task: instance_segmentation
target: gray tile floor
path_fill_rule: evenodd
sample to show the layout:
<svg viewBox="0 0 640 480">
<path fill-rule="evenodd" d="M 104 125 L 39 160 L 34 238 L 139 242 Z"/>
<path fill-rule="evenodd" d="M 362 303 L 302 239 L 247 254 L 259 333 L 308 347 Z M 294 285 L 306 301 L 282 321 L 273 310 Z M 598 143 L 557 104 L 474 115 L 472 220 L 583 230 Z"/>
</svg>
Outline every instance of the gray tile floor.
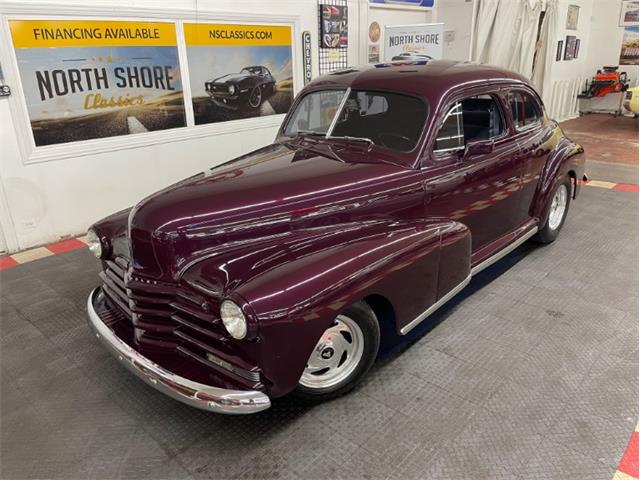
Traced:
<svg viewBox="0 0 640 480">
<path fill-rule="evenodd" d="M 610 479 L 638 419 L 638 207 L 636 194 L 588 187 L 572 207 L 563 233 L 555 244 L 543 248 L 527 244 L 474 280 L 467 290 L 438 313 L 406 349 L 395 348 L 380 359 L 364 384 L 350 395 L 322 405 L 308 406 L 287 398 L 276 401 L 272 409 L 249 417 L 225 417 L 194 410 L 161 395 L 125 372 L 91 337 L 85 322 L 85 297 L 97 281 L 98 265 L 86 250 L 51 257 L 1 272 L 1 478 L 67 478 L 360 479 Z"/>
</svg>

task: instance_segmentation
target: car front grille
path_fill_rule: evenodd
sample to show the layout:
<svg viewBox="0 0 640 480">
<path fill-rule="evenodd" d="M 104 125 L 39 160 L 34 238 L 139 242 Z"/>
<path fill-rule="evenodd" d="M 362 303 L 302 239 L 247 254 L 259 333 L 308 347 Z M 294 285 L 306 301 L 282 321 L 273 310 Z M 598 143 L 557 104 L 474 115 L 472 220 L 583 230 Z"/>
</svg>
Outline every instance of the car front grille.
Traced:
<svg viewBox="0 0 640 480">
<path fill-rule="evenodd" d="M 219 317 L 219 299 L 206 298 L 190 286 L 163 282 L 145 278 L 133 273 L 127 260 L 121 256 L 114 259 L 103 261 L 103 270 L 100 274 L 104 293 L 132 324 L 134 334 L 133 345 L 143 351 L 162 352 L 173 351 L 182 356 L 224 374 L 228 374 L 254 388 L 256 383 L 260 381 L 260 370 L 251 360 L 234 346 Z"/>
<path fill-rule="evenodd" d="M 227 86 L 222 85 L 218 85 L 211 83 L 207 83 L 205 88 L 209 91 L 214 92 L 227 92 L 228 90 Z"/>
</svg>

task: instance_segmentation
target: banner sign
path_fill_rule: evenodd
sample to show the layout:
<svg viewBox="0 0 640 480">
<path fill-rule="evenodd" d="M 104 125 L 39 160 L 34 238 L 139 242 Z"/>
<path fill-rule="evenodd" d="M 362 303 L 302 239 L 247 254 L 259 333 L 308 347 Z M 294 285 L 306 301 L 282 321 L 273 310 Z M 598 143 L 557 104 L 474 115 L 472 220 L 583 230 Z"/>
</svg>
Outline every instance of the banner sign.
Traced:
<svg viewBox="0 0 640 480">
<path fill-rule="evenodd" d="M 619 62 L 620 65 L 638 65 L 639 61 L 639 29 L 638 24 L 634 26 L 629 26 L 625 27 L 623 37 Z"/>
<path fill-rule="evenodd" d="M 303 61 L 303 71 L 304 85 L 308 84 L 312 78 L 312 72 L 311 39 L 311 35 L 309 31 L 305 31 L 302 33 Z"/>
<path fill-rule="evenodd" d="M 293 83 L 291 26 L 184 23 L 184 30 L 195 123 L 205 124 L 252 117 L 286 113 L 291 105 L 293 98 Z"/>
<path fill-rule="evenodd" d="M 40 20 L 9 20 L 10 28 L 35 143 L 39 146 L 115 136 L 181 127 L 186 126 L 181 77 L 174 24 L 167 22 Z"/>
<path fill-rule="evenodd" d="M 404 60 L 417 61 L 427 61 L 433 59 L 441 59 L 443 54 L 443 23 L 436 23 L 432 24 L 424 24 L 400 26 L 385 26 L 384 62 Z"/>
</svg>

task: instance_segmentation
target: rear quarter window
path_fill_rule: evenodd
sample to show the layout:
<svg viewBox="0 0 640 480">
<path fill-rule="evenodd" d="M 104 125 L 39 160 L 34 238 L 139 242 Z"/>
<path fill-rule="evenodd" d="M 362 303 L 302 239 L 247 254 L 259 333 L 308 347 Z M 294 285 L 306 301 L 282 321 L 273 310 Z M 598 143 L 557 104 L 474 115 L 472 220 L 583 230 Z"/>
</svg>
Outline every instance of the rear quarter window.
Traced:
<svg viewBox="0 0 640 480">
<path fill-rule="evenodd" d="M 508 96 L 509 104 L 512 116 L 516 129 L 523 129 L 540 121 L 541 115 L 537 100 L 532 97 L 529 93 L 521 91 L 511 91 Z"/>
</svg>

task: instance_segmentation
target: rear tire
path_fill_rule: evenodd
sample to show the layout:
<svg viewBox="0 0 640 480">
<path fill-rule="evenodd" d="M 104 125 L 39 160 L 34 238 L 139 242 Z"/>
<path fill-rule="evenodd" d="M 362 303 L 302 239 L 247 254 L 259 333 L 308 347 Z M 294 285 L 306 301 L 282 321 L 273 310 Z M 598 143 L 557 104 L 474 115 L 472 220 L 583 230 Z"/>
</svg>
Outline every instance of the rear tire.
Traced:
<svg viewBox="0 0 640 480">
<path fill-rule="evenodd" d="M 571 200 L 572 188 L 571 180 L 568 176 L 558 182 L 545 208 L 544 215 L 544 222 L 533 240 L 543 244 L 547 244 L 553 242 L 557 237 L 562 228 L 568 212 Z"/>
<path fill-rule="evenodd" d="M 374 363 L 379 349 L 380 337 L 379 323 L 372 309 L 363 301 L 350 306 L 342 313 L 335 318 L 331 326 L 325 331 L 312 352 L 297 387 L 292 394 L 301 399 L 312 401 L 325 401 L 342 395 L 353 389 L 363 378 Z"/>
</svg>

